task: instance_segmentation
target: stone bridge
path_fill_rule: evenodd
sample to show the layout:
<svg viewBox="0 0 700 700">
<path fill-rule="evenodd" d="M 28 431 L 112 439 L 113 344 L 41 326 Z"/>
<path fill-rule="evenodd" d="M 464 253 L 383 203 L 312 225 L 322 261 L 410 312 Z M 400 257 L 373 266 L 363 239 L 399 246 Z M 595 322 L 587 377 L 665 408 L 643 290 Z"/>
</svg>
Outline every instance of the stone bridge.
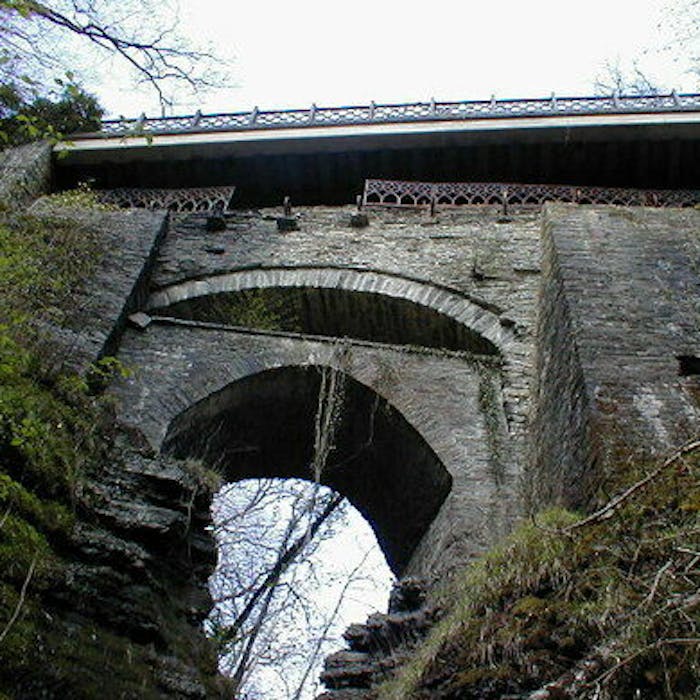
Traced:
<svg viewBox="0 0 700 700">
<path fill-rule="evenodd" d="M 371 522 L 394 572 L 435 576 L 469 559 L 502 536 L 531 500 L 545 498 L 577 506 L 585 502 L 601 461 L 621 447 L 634 453 L 644 444 L 658 450 L 691 433 L 698 414 L 689 377 L 679 370 L 678 358 L 697 355 L 697 304 L 682 291 L 693 290 L 696 211 L 565 207 L 504 217 L 489 207 L 467 207 L 431 217 L 416 211 L 374 210 L 369 228 L 351 228 L 349 208 L 309 207 L 298 211 L 299 231 L 277 232 L 274 210 L 230 213 L 224 231 L 206 231 L 206 216 L 174 216 L 149 274 L 149 291 L 138 308 L 145 316 L 121 338 L 118 355 L 135 374 L 117 390 L 122 418 L 142 431 L 153 448 L 182 457 L 200 457 L 222 469 L 230 480 L 265 475 L 308 477 L 313 441 L 313 425 L 324 367 L 339 371 L 345 379 L 345 403 L 325 481 L 346 495 Z M 261 319 L 239 315 L 251 305 L 260 307 Z"/>
<path fill-rule="evenodd" d="M 222 468 L 229 479 L 268 475 L 308 477 L 322 368 L 334 368 L 347 378 L 335 453 L 328 466 L 327 483 L 345 494 L 371 522 L 394 572 L 435 575 L 448 565 L 464 561 L 506 533 L 522 506 L 518 493 L 525 463 L 536 302 L 539 273 L 538 216 L 531 213 L 497 224 L 497 214 L 453 213 L 434 223 L 417 213 L 377 212 L 370 227 L 358 230 L 349 227 L 349 209 L 309 208 L 302 211 L 300 231 L 280 234 L 273 218 L 244 212 L 229 215 L 225 231 L 206 232 L 204 216 L 179 217 L 172 222 L 151 274 L 151 292 L 142 308 L 151 320 L 145 328 L 126 331 L 117 356 L 135 373 L 118 391 L 122 419 L 142 430 L 153 448 L 184 457 L 199 456 Z M 242 328 L 230 314 L 230 304 L 252 292 L 276 308 L 294 312 L 293 328 Z"/>
<path fill-rule="evenodd" d="M 279 209 L 236 210 L 221 216 L 222 229 L 211 231 L 206 215 L 135 211 L 65 211 L 49 205 L 49 213 L 94 228 L 105 246 L 94 277 L 75 296 L 82 324 L 54 330 L 59 360 L 84 371 L 97 356 L 116 355 L 132 373 L 111 387 L 119 421 L 131 427 L 128 446 L 93 479 L 93 512 L 78 529 L 67 597 L 50 610 L 82 616 L 84 629 L 103 623 L 117 635 L 130 663 L 133 648 L 154 667 L 153 680 L 167 697 L 205 697 L 202 677 L 181 639 L 195 639 L 210 600 L 201 601 L 212 562 L 205 503 L 193 503 L 192 475 L 167 457 L 202 459 L 232 480 L 259 476 L 310 477 L 315 417 L 324 382 L 333 376 L 342 404 L 322 480 L 351 500 L 370 522 L 394 573 L 440 578 L 498 541 L 520 516 L 553 502 L 578 507 L 591 505 L 618 464 L 651 459 L 696 435 L 700 419 L 700 210 L 695 209 L 547 204 L 504 214 L 500 206 L 466 206 L 436 212 L 384 208 L 368 210 L 369 226 L 351 227 L 352 207 L 304 206 L 295 211 L 298 230 L 278 231 Z M 48 149 L 30 146 L 0 162 L 0 203 L 30 200 L 44 192 L 51 178 Z M 686 168 L 681 182 L 695 187 L 696 169 Z M 32 212 L 43 217 L 47 204 L 39 199 Z"/>
</svg>

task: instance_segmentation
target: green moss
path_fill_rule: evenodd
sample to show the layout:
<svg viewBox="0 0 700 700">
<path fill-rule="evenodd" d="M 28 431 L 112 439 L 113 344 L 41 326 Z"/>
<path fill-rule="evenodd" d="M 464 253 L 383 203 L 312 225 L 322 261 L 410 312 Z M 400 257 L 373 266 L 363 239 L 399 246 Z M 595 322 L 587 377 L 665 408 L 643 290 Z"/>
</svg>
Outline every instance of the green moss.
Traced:
<svg viewBox="0 0 700 700">
<path fill-rule="evenodd" d="M 0 646 L 0 677 L 0 691 L 4 685 L 1 681 L 4 675 L 13 675 L 21 672 L 31 658 L 36 638 L 35 620 L 39 611 L 32 597 L 21 600 L 19 590 L 8 584 L 0 583 L 0 630 L 7 630 Z M 18 609 L 20 611 L 13 624 L 9 624 Z"/>
<path fill-rule="evenodd" d="M 36 558 L 36 577 L 40 578 L 51 570 L 54 557 L 50 546 L 44 535 L 24 519 L 15 516 L 8 513 L 3 518 L 0 533 L 0 569 L 3 573 L 3 579 L 23 581 L 32 563 Z"/>
<path fill-rule="evenodd" d="M 42 500 L 7 475 L 0 473 L 0 507 L 20 514 L 39 527 L 51 533 L 61 532 L 66 535 L 72 527 L 75 519 L 74 514 L 62 504 L 56 502 Z"/>
<path fill-rule="evenodd" d="M 210 501 L 221 488 L 224 482 L 223 474 L 207 466 L 199 460 L 186 460 L 181 463 L 184 470 L 193 477 L 197 485 L 198 492 L 207 494 Z"/>
<path fill-rule="evenodd" d="M 29 604 L 0 647 L 0 692 L 19 693 L 24 697 L 41 695 L 40 688 L 47 688 L 52 697 L 95 698 L 104 695 L 106 679 L 109 679 L 109 693 L 111 697 L 134 698 L 162 698 L 164 694 L 158 686 L 153 667 L 151 652 L 146 648 L 133 645 L 128 640 L 86 621 L 70 621 L 59 618 L 47 619 L 36 606 Z"/>
<path fill-rule="evenodd" d="M 76 224 L 45 217 L 22 215 L 6 215 L 0 219 L 0 316 L 3 320 L 0 330 L 0 473 L 13 480 L 15 487 L 6 478 L 0 485 L 0 502 L 11 502 L 11 507 L 20 509 L 34 521 L 49 529 L 70 526 L 65 514 L 52 506 L 44 509 L 28 497 L 29 490 L 37 495 L 69 500 L 97 444 L 95 407 L 85 392 L 84 381 L 60 372 L 61 358 L 54 357 L 40 330 L 43 323 L 68 324 L 74 311 L 74 294 L 99 260 L 99 245 L 94 232 Z M 20 482 L 25 490 L 17 490 Z"/>
<path fill-rule="evenodd" d="M 92 400 L 84 394 L 78 402 L 75 397 L 69 402 L 59 386 L 47 385 L 45 378 L 34 370 L 27 352 L 0 329 L 0 458 L 0 471 L 10 475 L 44 495 L 67 498 L 72 492 L 98 442 L 96 408 Z M 15 488 L 15 500 L 20 496 Z M 30 504 L 25 496 L 24 505 Z"/>
<path fill-rule="evenodd" d="M 73 313 L 71 300 L 84 279 L 91 274 L 100 258 L 100 247 L 95 232 L 84 226 L 54 218 L 12 214 L 0 218 L 0 319 L 15 332 L 15 337 L 26 338 L 40 318 L 62 323 Z"/>
</svg>

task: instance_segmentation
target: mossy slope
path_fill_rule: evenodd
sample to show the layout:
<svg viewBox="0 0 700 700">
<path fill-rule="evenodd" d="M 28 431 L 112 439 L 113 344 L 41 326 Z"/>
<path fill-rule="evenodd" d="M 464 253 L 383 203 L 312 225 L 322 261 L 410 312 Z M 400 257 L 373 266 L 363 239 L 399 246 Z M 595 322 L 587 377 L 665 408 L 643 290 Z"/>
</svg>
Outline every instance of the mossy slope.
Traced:
<svg viewBox="0 0 700 700">
<path fill-rule="evenodd" d="M 380 700 L 401 700 L 425 698 L 485 699 L 506 697 L 561 698 L 697 698 L 700 689 L 700 452 L 697 447 L 668 461 L 655 475 L 601 516 L 581 525 L 581 515 L 554 509 L 521 526 L 506 543 L 465 572 L 464 576 L 441 594 L 444 617 L 395 678 L 385 683 L 378 691 Z M 618 485 L 622 491 L 658 468 L 654 465 L 623 468 Z"/>
</svg>

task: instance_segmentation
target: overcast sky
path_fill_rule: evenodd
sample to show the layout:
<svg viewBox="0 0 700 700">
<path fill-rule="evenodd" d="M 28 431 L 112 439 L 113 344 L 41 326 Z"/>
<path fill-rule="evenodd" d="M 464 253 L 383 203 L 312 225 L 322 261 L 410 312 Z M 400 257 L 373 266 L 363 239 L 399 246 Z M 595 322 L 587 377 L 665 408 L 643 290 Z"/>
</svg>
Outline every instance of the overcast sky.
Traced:
<svg viewBox="0 0 700 700">
<path fill-rule="evenodd" d="M 435 0 L 413 5 L 405 0 L 355 0 L 343 3 L 318 0 L 231 2 L 220 0 L 180 0 L 183 31 L 210 42 L 217 54 L 231 61 L 225 72 L 226 87 L 193 100 L 182 101 L 173 108 L 175 113 L 248 110 L 256 105 L 265 108 L 360 104 L 386 102 L 477 99 L 534 96 L 592 94 L 595 79 L 609 60 L 629 69 L 634 59 L 656 83 L 686 91 L 697 90 L 697 80 L 683 71 L 688 63 L 673 59 L 691 52 L 674 46 L 673 23 L 667 20 L 669 7 L 684 2 L 691 8 L 693 0 L 592 0 L 573 2 L 562 0 L 499 1 Z M 113 65 L 108 75 L 101 75 L 99 94 L 111 115 L 159 114 L 158 104 L 153 95 L 137 93 L 126 80 L 117 88 Z"/>
</svg>

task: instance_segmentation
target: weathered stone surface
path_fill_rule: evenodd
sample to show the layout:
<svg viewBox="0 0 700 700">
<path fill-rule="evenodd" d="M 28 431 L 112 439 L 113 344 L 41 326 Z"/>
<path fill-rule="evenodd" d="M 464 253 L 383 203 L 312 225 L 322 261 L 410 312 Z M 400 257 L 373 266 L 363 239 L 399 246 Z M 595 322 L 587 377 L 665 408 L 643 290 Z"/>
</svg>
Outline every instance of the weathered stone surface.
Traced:
<svg viewBox="0 0 700 700">
<path fill-rule="evenodd" d="M 148 567 L 151 563 L 152 558 L 148 550 L 136 543 L 119 537 L 108 531 L 79 521 L 74 529 L 71 536 L 72 543 L 79 552 L 80 557 L 98 563 L 108 564 L 119 570 L 126 570 L 135 578 L 139 577 L 146 578 L 148 574 Z"/>
<path fill-rule="evenodd" d="M 540 499 L 560 499 L 570 503 L 588 494 L 602 472 L 616 461 L 655 456 L 695 436 L 700 422 L 697 375 L 680 376 L 677 355 L 700 355 L 700 269 L 700 212 L 693 209 L 664 209 L 551 205 L 546 209 L 544 230 L 545 282 L 540 319 L 539 357 L 539 389 L 534 401 L 538 411 L 537 429 Z"/>
<path fill-rule="evenodd" d="M 427 591 L 426 590 L 426 581 L 411 577 L 406 577 L 401 580 L 399 584 L 395 585 L 392 589 L 389 600 L 389 613 L 399 613 L 410 612 L 418 610 L 425 604 Z"/>
<path fill-rule="evenodd" d="M 74 295 L 75 312 L 60 327 L 49 328 L 56 355 L 68 358 L 68 367 L 83 373 L 93 361 L 103 356 L 115 354 L 129 315 L 143 307 L 148 290 L 148 280 L 157 256 L 158 249 L 166 230 L 165 214 L 141 210 L 103 211 L 57 207 L 47 204 L 46 200 L 38 200 L 30 210 L 38 218 L 44 216 L 73 223 L 96 232 L 100 244 L 101 256 L 95 272 Z"/>
<path fill-rule="evenodd" d="M 182 634 L 201 639 L 199 624 L 209 604 L 204 583 L 213 565 L 214 551 L 206 530 L 208 493 L 199 489 L 196 475 L 158 453 L 167 441 L 239 400 L 251 400 L 234 389 L 254 377 L 295 367 L 335 367 L 379 397 L 415 430 L 451 477 L 451 489 L 404 569 L 432 579 L 465 564 L 502 536 L 522 513 L 525 494 L 534 507 L 546 502 L 586 503 L 600 470 L 644 444 L 653 455 L 697 432 L 699 384 L 691 363 L 679 374 L 678 356 L 694 359 L 700 354 L 699 253 L 700 212 L 599 207 L 551 206 L 543 214 L 513 212 L 507 220 L 489 207 L 447 211 L 427 224 L 420 213 L 374 211 L 370 228 L 347 229 L 349 208 L 299 208 L 300 229 L 278 234 L 273 213 L 240 212 L 227 216 L 225 230 L 207 231 L 203 217 L 178 217 L 165 238 L 165 218 L 145 212 L 84 214 L 51 212 L 99 228 L 108 249 L 95 282 L 86 290 L 84 322 L 67 333 L 78 367 L 113 350 L 134 373 L 113 391 L 130 436 L 84 489 L 80 505 L 83 521 L 73 534 L 67 578 L 53 594 L 56 604 L 80 630 L 102 615 L 107 626 L 141 651 L 151 642 L 163 697 L 203 697 L 203 681 L 185 653 L 172 654 Z M 128 315 L 143 309 L 165 315 L 169 306 L 191 298 L 277 286 L 330 288 L 388 296 L 430 308 L 466 326 L 494 345 L 492 357 L 336 339 L 289 333 L 271 333 L 155 318 L 143 329 L 124 329 Z M 390 671 L 410 645 L 427 631 L 437 612 L 423 610 L 424 592 L 419 582 L 406 581 L 385 615 L 372 616 L 365 625 L 353 625 L 345 635 L 350 649 L 329 659 L 324 678 L 331 688 L 326 698 L 365 698 L 371 685 Z M 408 511 L 403 505 L 386 516 L 399 524 Z M 407 496 L 407 507 L 425 494 Z"/>
<path fill-rule="evenodd" d="M 128 318 L 130 324 L 136 328 L 143 329 L 147 327 L 151 320 L 151 319 L 146 313 L 140 312 L 136 312 L 138 313 L 131 314 Z"/>
<path fill-rule="evenodd" d="M 515 215 L 509 224 L 496 224 L 496 213 L 470 210 L 446 212 L 427 230 L 420 213 L 383 211 L 373 213 L 373 226 L 360 232 L 347 229 L 346 209 L 316 207 L 297 210 L 302 229 L 279 236 L 274 229 L 274 213 L 237 212 L 229 217 L 226 232 L 205 234 L 197 217 L 178 217 L 163 245 L 153 279 L 156 290 L 149 303 L 153 315 L 168 315 L 168 305 L 196 296 L 273 286 L 342 288 L 410 300 L 448 315 L 493 342 L 505 360 L 495 373 L 466 359 L 414 354 L 353 343 L 353 376 L 387 398 L 429 443 L 453 477 L 453 491 L 417 551 L 409 570 L 431 575 L 480 551 L 508 530 L 520 507 L 517 490 L 525 459 L 539 263 L 538 222 L 536 214 Z M 118 392 L 125 421 L 143 428 L 155 450 L 159 448 L 170 424 L 180 412 L 238 380 L 273 367 L 333 363 L 333 345 L 318 340 L 228 332 L 221 330 L 169 325 L 157 321 L 139 338 L 129 333 L 120 355 L 127 365 L 143 369 Z M 476 259 L 485 275 L 476 281 L 470 272 Z M 224 252 L 215 256 L 208 252 L 216 238 Z M 456 409 L 455 417 L 448 419 L 449 405 Z"/>
<path fill-rule="evenodd" d="M 299 223 L 298 219 L 294 216 L 284 216 L 276 218 L 277 230 L 282 233 L 286 233 L 299 230 Z"/>
<path fill-rule="evenodd" d="M 0 151 L 0 208 L 7 208 L 11 209 L 23 206 L 49 191 L 51 180 L 51 160 L 52 146 L 47 142 L 29 144 Z"/>
<path fill-rule="evenodd" d="M 222 231 L 226 229 L 226 220 L 223 216 L 217 215 L 207 216 L 205 226 L 206 230 L 210 232 Z"/>
<path fill-rule="evenodd" d="M 337 652 L 326 658 L 321 679 L 327 689 L 317 700 L 342 700 L 347 698 L 372 698 L 371 688 L 386 678 L 406 657 L 411 648 L 426 635 L 437 616 L 437 611 L 426 607 L 426 582 L 413 578 L 407 578 L 396 583 L 391 594 L 390 612 L 386 614 L 376 613 L 370 616 L 364 624 L 354 624 L 349 627 L 344 636 L 350 650 Z"/>
<path fill-rule="evenodd" d="M 354 346 L 344 357 L 343 371 L 388 400 L 431 447 L 453 478 L 452 490 L 439 515 L 432 544 L 426 548 L 423 565 L 416 560 L 415 569 L 436 567 L 442 556 L 445 563 L 459 560 L 465 548 L 472 552 L 481 551 L 492 539 L 495 526 L 505 527 L 509 503 L 502 495 L 503 489 L 517 488 L 508 475 L 495 470 L 489 451 L 488 431 L 505 431 L 505 421 L 491 426 L 481 415 L 486 387 L 500 384 L 499 370 L 477 361 L 384 348 Z M 124 421 L 141 427 L 156 450 L 162 445 L 169 427 L 183 411 L 248 377 L 280 367 L 332 365 L 337 362 L 337 349 L 333 343 L 176 326 L 153 323 L 145 333 L 128 333 L 119 356 L 128 366 L 139 368 L 137 373 L 123 382 L 116 395 L 121 404 L 120 413 Z M 277 440 L 284 441 L 285 424 L 281 424 Z M 453 554 L 443 556 L 450 547 Z"/>
<path fill-rule="evenodd" d="M 215 654 L 203 636 L 202 620 L 212 607 L 205 584 L 213 565 L 213 545 L 205 529 L 211 492 L 198 476 L 179 464 L 144 456 L 120 434 L 104 467 L 90 473 L 76 501 L 77 524 L 59 547 L 63 562 L 59 576 L 41 598 L 48 624 L 36 627 L 33 640 L 43 662 L 33 673 L 13 679 L 13 697 L 24 698 L 98 697 L 105 671 L 114 675 L 108 685 L 123 697 L 188 699 L 225 696 L 224 686 L 217 687 Z M 159 527 L 162 516 L 166 522 L 175 521 L 178 527 Z M 209 547 L 193 546 L 195 540 L 209 540 Z"/>
<path fill-rule="evenodd" d="M 350 226 L 353 228 L 364 228 L 369 226 L 369 217 L 366 213 L 362 212 L 357 212 L 350 215 Z"/>
</svg>

